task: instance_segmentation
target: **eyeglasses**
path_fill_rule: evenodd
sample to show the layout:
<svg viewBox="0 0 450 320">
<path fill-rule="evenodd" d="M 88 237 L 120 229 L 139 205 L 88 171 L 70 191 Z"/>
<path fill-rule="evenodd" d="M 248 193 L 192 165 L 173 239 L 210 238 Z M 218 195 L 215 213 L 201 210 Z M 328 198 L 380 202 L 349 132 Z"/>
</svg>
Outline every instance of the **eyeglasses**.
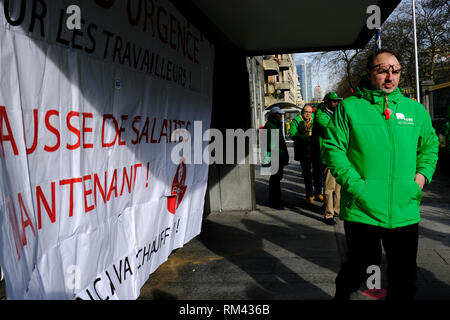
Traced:
<svg viewBox="0 0 450 320">
<path fill-rule="evenodd" d="M 385 74 L 385 75 L 389 74 L 389 70 L 391 70 L 392 74 L 395 75 L 399 75 L 402 70 L 402 68 L 400 64 L 392 65 L 387 65 L 379 64 L 371 67 L 370 69 L 373 70 L 378 74 Z"/>
</svg>

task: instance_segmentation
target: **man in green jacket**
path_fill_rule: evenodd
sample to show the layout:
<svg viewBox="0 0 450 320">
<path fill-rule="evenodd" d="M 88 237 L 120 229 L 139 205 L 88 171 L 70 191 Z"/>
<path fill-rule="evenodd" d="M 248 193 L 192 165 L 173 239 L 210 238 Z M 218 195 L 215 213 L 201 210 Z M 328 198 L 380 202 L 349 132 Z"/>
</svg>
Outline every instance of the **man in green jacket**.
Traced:
<svg viewBox="0 0 450 320">
<path fill-rule="evenodd" d="M 413 299 L 416 291 L 417 268 L 416 261 L 418 242 L 418 224 L 420 220 L 420 206 L 423 185 L 431 181 L 437 163 L 439 141 L 431 122 L 430 116 L 423 105 L 403 96 L 398 87 L 402 67 L 396 54 L 388 50 L 381 50 L 368 58 L 366 69 L 367 76 L 360 84 L 353 95 L 340 103 L 329 124 L 322 145 L 322 156 L 326 165 L 341 186 L 341 203 L 340 218 L 344 220 L 347 248 L 347 259 L 336 279 L 336 300 L 350 299 L 350 293 L 357 290 L 368 278 L 374 265 L 379 267 L 382 253 L 381 242 L 385 250 L 388 267 L 387 274 L 388 285 L 386 299 Z"/>
<path fill-rule="evenodd" d="M 305 185 L 306 202 L 312 203 L 315 199 L 321 203 L 324 199 L 322 193 L 322 182 L 323 178 L 320 157 L 320 151 L 315 146 L 315 140 L 313 136 L 314 118 L 312 106 L 310 104 L 306 104 L 300 113 L 295 116 L 291 123 L 290 130 L 290 135 L 294 141 L 294 160 L 300 161 Z"/>
</svg>

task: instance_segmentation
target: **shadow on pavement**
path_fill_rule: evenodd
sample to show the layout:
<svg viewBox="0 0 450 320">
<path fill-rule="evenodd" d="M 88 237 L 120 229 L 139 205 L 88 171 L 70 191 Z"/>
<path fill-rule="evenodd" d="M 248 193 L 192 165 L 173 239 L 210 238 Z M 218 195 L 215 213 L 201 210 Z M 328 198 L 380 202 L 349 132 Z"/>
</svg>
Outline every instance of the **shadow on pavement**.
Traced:
<svg viewBox="0 0 450 320">
<path fill-rule="evenodd" d="M 294 226 L 292 223 L 290 228 L 265 224 L 257 221 L 247 220 L 244 219 L 243 222 L 247 229 L 259 237 L 277 245 L 310 262 L 321 267 L 337 273 L 340 267 L 335 260 L 322 258 L 324 257 L 323 251 L 332 251 L 326 247 L 327 241 L 325 240 L 318 244 L 316 239 L 314 244 L 305 239 L 302 240 L 301 235 L 307 238 L 309 234 L 314 234 L 314 238 L 332 239 L 334 236 L 334 232 L 320 231 L 319 230 L 300 225 Z"/>
<path fill-rule="evenodd" d="M 419 236 L 424 237 L 425 237 L 432 240 L 437 241 L 448 247 L 450 247 L 450 227 L 449 227 L 449 231 L 446 232 L 442 231 L 439 231 L 428 228 L 423 225 L 419 224 Z"/>
<path fill-rule="evenodd" d="M 152 292 L 153 296 L 153 300 L 176 300 L 179 299 L 175 296 L 162 290 L 156 289 L 155 288 Z"/>
<path fill-rule="evenodd" d="M 262 239 L 260 235 L 206 220 L 202 232 L 198 238 L 204 246 L 216 254 L 222 256 L 252 277 L 261 287 L 258 287 L 253 284 L 247 287 L 246 293 L 249 299 L 305 299 L 305 293 L 318 299 L 330 299 L 329 295 L 321 289 L 314 285 L 306 281 L 295 272 L 283 264 L 280 259 L 276 257 L 264 249 Z M 255 222 L 251 227 L 258 228 L 268 227 L 269 231 L 280 232 L 273 226 L 263 225 Z M 303 293 L 298 289 L 300 285 L 303 289 Z"/>
<path fill-rule="evenodd" d="M 425 280 L 418 283 L 417 286 L 417 290 L 415 300 L 450 300 L 450 286 L 447 284 L 437 279 L 433 273 L 423 268 L 418 267 L 419 278 L 425 278 Z"/>
</svg>

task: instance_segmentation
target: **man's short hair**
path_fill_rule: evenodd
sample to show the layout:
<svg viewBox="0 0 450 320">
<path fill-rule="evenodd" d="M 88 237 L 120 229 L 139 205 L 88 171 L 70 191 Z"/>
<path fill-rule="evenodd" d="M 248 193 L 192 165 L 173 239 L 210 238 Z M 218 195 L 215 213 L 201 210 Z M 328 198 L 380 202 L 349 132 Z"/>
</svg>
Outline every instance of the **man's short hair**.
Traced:
<svg viewBox="0 0 450 320">
<path fill-rule="evenodd" d="M 384 53 L 388 53 L 396 57 L 400 64 L 401 66 L 402 62 L 400 56 L 395 52 L 391 50 L 387 49 L 382 49 L 372 54 L 367 58 L 366 67 L 369 70 L 373 68 L 373 63 L 376 57 L 381 54 Z"/>
</svg>

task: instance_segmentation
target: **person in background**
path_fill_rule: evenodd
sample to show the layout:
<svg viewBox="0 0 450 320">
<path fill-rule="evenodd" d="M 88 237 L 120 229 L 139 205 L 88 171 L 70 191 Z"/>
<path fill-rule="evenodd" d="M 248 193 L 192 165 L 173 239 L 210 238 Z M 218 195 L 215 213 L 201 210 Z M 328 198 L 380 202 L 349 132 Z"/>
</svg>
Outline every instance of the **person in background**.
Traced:
<svg viewBox="0 0 450 320">
<path fill-rule="evenodd" d="M 281 194 L 281 181 L 283 177 L 284 166 L 289 163 L 289 156 L 285 140 L 282 131 L 282 116 L 285 112 L 278 107 L 273 107 L 269 113 L 268 119 L 263 129 L 268 129 L 267 136 L 267 154 L 265 162 L 266 166 L 270 164 L 270 159 L 273 152 L 278 152 L 279 158 L 279 165 L 275 173 L 270 176 L 269 181 L 269 199 L 271 207 L 277 209 L 283 209 Z M 277 147 L 275 142 L 271 141 L 271 137 L 270 130 L 278 130 L 278 134 L 279 138 Z"/>
<path fill-rule="evenodd" d="M 324 199 L 322 193 L 322 174 L 320 156 L 313 147 L 312 132 L 313 132 L 314 120 L 312 106 L 308 104 L 306 104 L 298 115 L 292 120 L 290 128 L 290 135 L 294 142 L 294 159 L 300 162 L 305 183 L 306 201 L 311 204 L 315 199 L 318 201 L 323 202 Z"/>
<path fill-rule="evenodd" d="M 329 225 L 337 224 L 333 218 L 339 216 L 340 208 L 340 185 L 335 180 L 329 169 L 325 166 L 323 166 L 323 170 L 325 178 L 324 189 L 324 194 L 325 198 L 324 203 L 324 222 Z M 329 122 L 337 106 L 342 99 L 334 92 L 328 92 L 324 98 L 324 102 L 317 107 L 313 132 L 313 136 L 318 138 L 313 141 L 317 144 L 316 148 L 318 148 L 320 154 L 321 150 L 322 139 Z"/>
<path fill-rule="evenodd" d="M 420 215 L 420 204 L 424 185 L 430 182 L 435 170 L 438 157 L 439 140 L 432 125 L 431 118 L 424 106 L 402 95 L 398 86 L 402 68 L 399 56 L 391 51 L 383 49 L 368 58 L 366 66 L 367 77 L 362 80 L 352 96 L 342 101 L 338 106 L 327 128 L 322 143 L 322 158 L 336 180 L 341 186 L 341 198 L 340 219 L 343 219 L 347 246 L 347 259 L 336 279 L 336 287 L 335 300 L 349 300 L 351 293 L 359 289 L 368 277 L 367 268 L 374 265 L 380 266 L 382 251 L 381 243 L 385 249 L 387 264 L 387 300 L 404 299 L 413 299 L 416 291 L 417 269 L 416 263 Z"/>
<path fill-rule="evenodd" d="M 439 158 L 439 167 L 442 172 L 448 177 L 450 176 L 450 104 L 447 107 L 447 120 L 446 122 L 439 131 L 440 135 L 439 137 L 441 141 L 440 145 Z"/>
</svg>

